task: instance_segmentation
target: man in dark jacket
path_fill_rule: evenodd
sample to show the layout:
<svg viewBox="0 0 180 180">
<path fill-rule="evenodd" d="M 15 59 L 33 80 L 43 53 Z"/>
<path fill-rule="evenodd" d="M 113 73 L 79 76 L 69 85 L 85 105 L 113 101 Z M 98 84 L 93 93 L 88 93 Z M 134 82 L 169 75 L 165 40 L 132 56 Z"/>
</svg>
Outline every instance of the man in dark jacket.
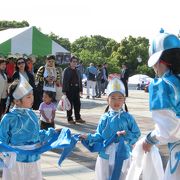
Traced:
<svg viewBox="0 0 180 180">
<path fill-rule="evenodd" d="M 127 96 L 128 98 L 128 82 L 129 74 L 127 66 L 124 64 L 123 63 L 121 71 L 120 78 L 122 81 L 125 87 L 126 98 Z"/>
<path fill-rule="evenodd" d="M 80 93 L 81 95 L 83 90 L 82 87 L 82 80 L 80 72 L 76 69 L 77 65 L 77 58 L 73 56 L 70 60 L 70 64 L 69 67 L 65 68 L 63 74 L 62 87 L 62 91 L 64 95 L 66 95 L 71 104 L 71 108 L 68 112 L 67 110 L 67 117 L 68 123 L 73 124 L 77 123 L 75 122 L 81 123 L 85 123 L 85 121 L 81 119 L 80 110 L 81 106 L 80 97 Z M 74 108 L 75 121 L 73 120 L 72 115 L 72 110 L 73 106 Z"/>
</svg>

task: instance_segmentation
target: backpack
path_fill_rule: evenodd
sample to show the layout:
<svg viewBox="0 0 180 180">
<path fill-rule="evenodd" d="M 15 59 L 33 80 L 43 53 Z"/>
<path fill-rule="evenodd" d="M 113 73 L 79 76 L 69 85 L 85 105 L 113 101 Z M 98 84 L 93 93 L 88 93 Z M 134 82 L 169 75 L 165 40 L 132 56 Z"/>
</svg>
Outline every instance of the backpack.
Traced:
<svg viewBox="0 0 180 180">
<path fill-rule="evenodd" d="M 96 75 L 90 72 L 88 74 L 88 80 L 95 81 L 96 81 L 95 76 Z"/>
</svg>

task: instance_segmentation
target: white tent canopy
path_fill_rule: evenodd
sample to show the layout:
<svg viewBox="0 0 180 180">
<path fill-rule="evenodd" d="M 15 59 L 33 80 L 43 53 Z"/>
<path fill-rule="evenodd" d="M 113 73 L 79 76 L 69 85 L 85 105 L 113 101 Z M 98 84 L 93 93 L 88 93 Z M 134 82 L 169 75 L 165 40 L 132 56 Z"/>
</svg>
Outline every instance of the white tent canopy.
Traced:
<svg viewBox="0 0 180 180">
<path fill-rule="evenodd" d="M 29 29 L 29 27 L 24 27 L 26 28 L 11 28 L 6 30 L 0 31 L 0 44 L 8 40 L 21 33 L 24 31 L 27 31 L 25 30 Z"/>
<path fill-rule="evenodd" d="M 6 55 L 10 53 L 12 54 L 16 54 L 17 53 L 30 55 L 30 54 L 43 56 L 49 54 L 53 54 L 55 55 L 61 53 L 65 53 L 69 54 L 70 52 L 68 51 L 60 45 L 51 39 L 46 35 L 42 33 L 35 27 L 25 27 L 27 28 L 22 28 L 10 29 L 2 31 L 0 31 L 0 53 L 2 54 L 6 54 Z"/>
<path fill-rule="evenodd" d="M 142 84 L 143 81 L 145 85 L 146 84 L 152 81 L 152 78 L 146 75 L 142 74 L 137 74 L 135 75 L 134 75 L 130 77 L 129 78 L 128 83 L 131 84 Z"/>
</svg>

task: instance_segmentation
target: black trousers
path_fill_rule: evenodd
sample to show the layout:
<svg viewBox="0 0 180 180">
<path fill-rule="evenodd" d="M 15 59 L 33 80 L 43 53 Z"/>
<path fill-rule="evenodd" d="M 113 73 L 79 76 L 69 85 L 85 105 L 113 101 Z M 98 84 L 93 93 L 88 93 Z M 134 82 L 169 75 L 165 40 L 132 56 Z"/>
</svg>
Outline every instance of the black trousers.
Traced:
<svg viewBox="0 0 180 180">
<path fill-rule="evenodd" d="M 121 79 L 125 87 L 125 92 L 127 98 L 128 96 L 128 81 L 124 79 Z"/>
<path fill-rule="evenodd" d="M 4 115 L 5 111 L 7 98 L 3 99 L 1 99 L 0 104 L 0 118 Z"/>
<path fill-rule="evenodd" d="M 77 86 L 70 86 L 70 90 L 67 92 L 66 93 L 67 97 L 69 100 L 71 104 L 71 108 L 68 112 L 67 110 L 67 119 L 68 121 L 73 119 L 72 116 L 72 110 L 74 107 L 74 111 L 75 119 L 77 120 L 81 118 L 80 111 L 81 105 L 79 91 L 79 87 Z"/>
</svg>

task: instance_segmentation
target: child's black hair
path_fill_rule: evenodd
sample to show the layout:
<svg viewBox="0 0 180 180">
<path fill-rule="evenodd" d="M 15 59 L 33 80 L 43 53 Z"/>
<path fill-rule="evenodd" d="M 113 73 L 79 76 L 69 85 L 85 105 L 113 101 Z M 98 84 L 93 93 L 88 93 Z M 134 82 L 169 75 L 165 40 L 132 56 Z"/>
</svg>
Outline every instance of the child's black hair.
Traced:
<svg viewBox="0 0 180 180">
<path fill-rule="evenodd" d="M 126 112 L 128 112 L 128 109 L 126 103 L 124 103 L 124 107 Z M 109 108 L 109 105 L 108 105 L 105 110 L 104 112 L 106 112 L 104 113 L 108 112 Z"/>
<path fill-rule="evenodd" d="M 52 100 L 52 102 L 56 102 L 56 93 L 51 91 L 44 91 L 44 93 L 48 95 Z"/>
<path fill-rule="evenodd" d="M 8 97 L 6 103 L 6 108 L 5 113 L 8 113 L 11 106 L 11 104 L 12 104 L 14 99 L 13 94 L 19 82 L 19 81 L 17 78 L 16 81 L 15 79 L 9 87 L 8 90 Z"/>
<path fill-rule="evenodd" d="M 160 58 L 160 60 L 161 60 L 167 63 L 167 65 L 172 72 L 172 73 L 176 75 L 179 74 L 180 74 L 180 48 L 172 48 L 174 49 L 170 49 L 163 51 L 163 52 Z"/>
<path fill-rule="evenodd" d="M 109 105 L 108 105 L 105 110 L 104 112 L 106 112 L 104 113 L 108 112 L 109 108 Z"/>
<path fill-rule="evenodd" d="M 125 108 L 124 106 L 126 112 L 128 112 L 128 108 L 125 102 L 124 104 Z"/>
</svg>

